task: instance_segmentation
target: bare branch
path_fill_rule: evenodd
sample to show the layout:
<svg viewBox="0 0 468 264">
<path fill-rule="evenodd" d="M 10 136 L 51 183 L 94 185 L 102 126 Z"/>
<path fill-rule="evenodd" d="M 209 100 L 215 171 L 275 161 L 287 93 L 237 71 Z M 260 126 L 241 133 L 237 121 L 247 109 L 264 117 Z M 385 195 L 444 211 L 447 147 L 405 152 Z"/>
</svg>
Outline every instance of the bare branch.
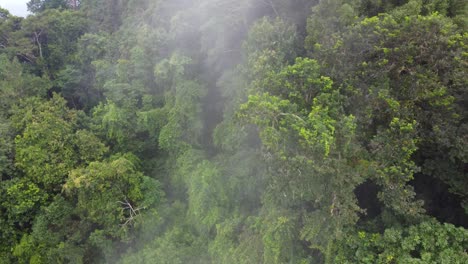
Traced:
<svg viewBox="0 0 468 264">
<path fill-rule="evenodd" d="M 122 210 L 127 211 L 129 216 L 127 217 L 125 222 L 121 225 L 124 226 L 126 226 L 130 224 L 134 223 L 136 217 L 139 216 L 140 212 L 140 210 L 145 209 L 143 206 L 143 208 L 137 207 L 139 208 L 134 208 L 132 204 L 125 198 L 125 201 L 116 201 L 119 203 L 124 206 L 123 207 Z"/>
</svg>

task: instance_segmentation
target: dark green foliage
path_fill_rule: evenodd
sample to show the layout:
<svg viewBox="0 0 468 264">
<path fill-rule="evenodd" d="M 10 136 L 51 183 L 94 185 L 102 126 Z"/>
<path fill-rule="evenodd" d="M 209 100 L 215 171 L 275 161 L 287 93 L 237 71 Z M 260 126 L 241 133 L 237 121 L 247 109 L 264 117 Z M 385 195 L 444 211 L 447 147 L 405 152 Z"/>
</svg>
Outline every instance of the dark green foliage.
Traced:
<svg viewBox="0 0 468 264">
<path fill-rule="evenodd" d="M 336 263 L 461 263 L 465 263 L 468 259 L 466 251 L 468 235 L 466 229 L 456 227 L 450 224 L 441 224 L 434 221 L 427 221 L 419 224 L 405 228 L 393 228 L 385 230 L 383 234 L 368 233 L 361 231 L 344 239 L 336 249 L 338 253 L 335 259 Z"/>
<path fill-rule="evenodd" d="M 0 8 L 0 258 L 2 263 L 368 263 L 466 263 L 468 204 L 467 153 L 467 4 L 460 0 L 350 0 L 258 0 L 130 0 L 31 0 L 27 6 L 33 14 L 26 18 L 15 17 Z"/>
<path fill-rule="evenodd" d="M 24 21 L 22 25 L 22 33 L 34 41 L 35 48 L 34 52 L 38 65 L 44 73 L 48 75 L 51 79 L 55 79 L 59 70 L 67 63 L 72 62 L 74 54 L 77 48 L 77 41 L 81 35 L 85 33 L 88 22 L 84 16 L 79 12 L 68 10 L 60 11 L 55 9 L 51 9 L 40 13 Z"/>
<path fill-rule="evenodd" d="M 48 9 L 60 9 L 67 8 L 68 6 L 68 1 L 66 0 L 32 0 L 27 3 L 28 10 L 33 13 L 38 13 L 44 11 Z"/>
</svg>

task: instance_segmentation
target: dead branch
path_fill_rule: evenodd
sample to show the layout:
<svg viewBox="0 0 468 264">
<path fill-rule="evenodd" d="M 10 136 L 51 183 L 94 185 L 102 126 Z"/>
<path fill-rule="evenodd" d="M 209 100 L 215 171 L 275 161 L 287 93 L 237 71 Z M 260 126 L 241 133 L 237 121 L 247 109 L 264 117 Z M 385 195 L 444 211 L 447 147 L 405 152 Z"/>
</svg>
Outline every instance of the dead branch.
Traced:
<svg viewBox="0 0 468 264">
<path fill-rule="evenodd" d="M 136 217 L 139 216 L 140 212 L 140 210 L 145 209 L 144 207 L 140 208 L 141 207 L 134 208 L 134 207 L 125 197 L 125 201 L 117 201 L 123 206 L 122 210 L 127 211 L 129 216 L 128 216 L 126 220 L 122 225 L 122 226 L 126 226 L 130 224 L 134 223 Z"/>
</svg>

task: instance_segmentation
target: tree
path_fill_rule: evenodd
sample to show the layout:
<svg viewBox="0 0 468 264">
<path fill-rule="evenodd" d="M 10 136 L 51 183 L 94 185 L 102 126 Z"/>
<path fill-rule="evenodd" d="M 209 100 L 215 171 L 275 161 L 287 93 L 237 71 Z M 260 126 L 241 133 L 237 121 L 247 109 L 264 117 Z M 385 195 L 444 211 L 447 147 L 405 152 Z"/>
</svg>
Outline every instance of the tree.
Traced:
<svg viewBox="0 0 468 264">
<path fill-rule="evenodd" d="M 15 57 L 10 60 L 6 54 L 2 54 L 0 57 L 1 66 L 0 67 L 0 77 L 1 75 L 0 85 L 2 88 L 0 91 L 0 107 L 3 117 L 8 117 L 12 114 L 10 112 L 14 105 L 18 103 L 23 98 L 35 96 L 42 98 L 46 96 L 47 92 L 51 87 L 51 83 L 47 78 L 43 78 L 27 73 L 27 72 L 16 57 Z"/>
<path fill-rule="evenodd" d="M 44 11 L 48 9 L 65 9 L 69 7 L 69 2 L 71 1 L 65 0 L 30 0 L 27 4 L 28 10 L 33 13 L 39 13 Z M 75 6 L 76 8 L 76 1 L 74 1 Z"/>
<path fill-rule="evenodd" d="M 294 237 L 295 243 L 299 243 L 298 234 L 314 248 L 320 250 L 329 263 L 332 257 L 331 245 L 339 238 L 344 227 L 353 225 L 357 220 L 357 214 L 360 210 L 353 193 L 354 187 L 363 181 L 363 177 L 360 164 L 351 162 L 360 151 L 354 140 L 355 123 L 354 117 L 345 115 L 340 103 L 343 99 L 338 90 L 334 89 L 330 78 L 317 76 L 318 67 L 317 62 L 297 57 L 296 64 L 285 68 L 280 73 L 269 77 L 276 78 L 277 86 L 270 85 L 272 92 L 277 87 L 285 87 L 287 92 L 276 95 L 261 93 L 249 96 L 248 102 L 241 106 L 239 117 L 244 122 L 258 125 L 260 139 L 262 140 L 264 155 L 270 167 L 270 175 L 267 181 L 268 187 L 263 195 L 264 208 L 303 208 L 294 216 L 289 216 L 279 221 L 306 221 L 303 225 L 291 224 L 296 229 L 290 235 Z M 314 94 L 313 100 L 309 101 L 308 97 L 301 96 L 301 90 Z M 280 241 L 274 240 L 277 245 L 269 245 L 283 251 Z M 282 262 L 287 256 L 276 256 L 274 262 Z M 303 72 L 315 73 L 302 75 Z M 283 77 L 289 75 L 295 78 Z"/>
<path fill-rule="evenodd" d="M 20 62 L 24 62 L 33 63 L 36 59 L 34 52 L 34 45 L 29 38 L 25 36 L 21 29 L 22 27 L 23 18 L 13 16 L 6 10 L 0 8 L 0 54 L 6 54 L 8 59 L 13 59 L 13 57 L 17 57 Z"/>
<path fill-rule="evenodd" d="M 161 198 L 161 190 L 157 181 L 143 175 L 138 169 L 138 160 L 135 156 L 128 154 L 129 155 L 114 156 L 108 161 L 91 163 L 88 167 L 71 171 L 68 179 L 63 188 L 67 197 L 77 202 L 75 209 L 75 213 L 79 215 L 83 222 L 82 223 L 90 222 L 95 224 L 100 227 L 90 235 L 91 242 L 96 243 L 101 239 L 108 237 L 117 241 L 121 240 L 125 241 L 130 234 L 129 231 L 139 220 L 140 215 L 145 213 L 145 211 L 151 212 L 153 208 Z M 95 244 L 96 247 L 105 246 L 105 243 L 101 244 Z M 109 248 L 102 248 L 105 250 L 112 250 Z"/>
<path fill-rule="evenodd" d="M 341 34 L 333 45 L 317 49 L 313 56 L 321 61 L 333 78 L 344 85 L 343 89 L 349 98 L 347 110 L 356 116 L 362 132 L 362 142 L 375 150 L 381 148 L 395 156 L 407 156 L 404 167 L 411 168 L 413 176 L 399 177 L 408 183 L 419 170 L 418 165 L 422 170 L 422 174 L 442 179 L 452 186 L 452 191 L 465 199 L 461 189 L 467 187 L 459 180 L 466 174 L 462 168 L 466 157 L 460 149 L 465 143 L 459 136 L 465 128 L 461 121 L 462 116 L 466 116 L 465 108 L 461 106 L 464 102 L 463 81 L 459 78 L 466 67 L 460 61 L 460 54 L 465 50 L 460 29 L 451 19 L 435 13 L 424 16 L 419 15 L 426 8 L 437 8 L 425 5 L 420 1 L 409 1 L 408 3 L 379 16 L 367 18 L 351 26 Z M 405 127 L 413 131 L 407 142 L 397 140 Z M 395 146 L 405 146 L 405 151 L 391 151 L 384 146 L 390 141 Z M 379 158 L 382 162 L 392 160 L 387 154 Z M 401 129 L 390 128 L 397 123 L 402 123 Z M 415 195 L 408 185 L 406 193 Z M 443 170 L 435 169 L 431 164 L 436 164 Z M 404 197 L 397 193 L 394 197 Z"/>
<path fill-rule="evenodd" d="M 15 17 L 0 8 L 0 258 L 7 263 L 146 263 L 151 262 L 174 263 L 377 263 L 466 262 L 466 227 L 468 203 L 466 173 L 467 156 L 466 21 L 466 1 L 458 0 L 320 0 L 240 0 L 131 0 L 31 0 L 28 5 L 33 14 L 25 18 Z M 447 223 L 465 226 L 457 228 Z"/>
<path fill-rule="evenodd" d="M 119 253 L 117 247 L 123 247 L 127 243 L 131 243 L 133 236 L 133 229 L 137 228 L 144 214 L 154 215 L 154 206 L 161 200 L 161 192 L 158 182 L 143 175 L 137 170 L 137 158 L 131 155 L 113 156 L 110 160 L 90 163 L 89 166 L 71 171 L 67 183 L 63 185 L 64 195 L 57 195 L 52 202 L 41 210 L 35 219 L 31 234 L 24 235 L 19 244 L 15 247 L 13 252 L 20 262 L 29 262 L 35 261 L 39 263 L 62 262 L 76 262 L 80 263 L 103 260 L 111 261 L 116 259 Z"/>
<path fill-rule="evenodd" d="M 363 231 L 359 231 L 352 236 L 345 238 L 338 247 L 336 247 L 337 254 L 335 262 L 346 263 L 428 263 L 432 262 L 437 263 L 463 263 L 468 260 L 468 256 L 465 251 L 468 235 L 466 229 L 454 226 L 450 224 L 441 224 L 435 221 L 427 221 L 405 228 L 396 228 L 386 229 L 383 234 L 377 233 L 370 233 Z"/>
<path fill-rule="evenodd" d="M 38 64 L 39 68 L 43 73 L 48 75 L 50 79 L 54 80 L 57 76 L 59 70 L 67 63 L 72 61 L 77 48 L 77 41 L 86 31 L 88 24 L 88 20 L 84 17 L 82 13 L 70 10 L 61 11 L 56 9 L 48 9 L 24 21 L 22 25 L 22 33 L 31 39 L 36 48 L 34 54 L 37 59 L 36 63 Z"/>
<path fill-rule="evenodd" d="M 16 121 L 14 124 L 21 133 L 15 140 L 16 148 L 16 166 L 24 172 L 26 178 L 35 183 L 41 185 L 47 192 L 59 192 L 65 180 L 69 171 L 79 165 L 83 164 L 87 164 L 92 161 L 100 159 L 108 149 L 93 135 L 79 127 L 80 112 L 70 110 L 66 107 L 64 99 L 56 94 L 50 101 L 42 102 L 36 99 L 30 99 L 27 103 L 25 108 L 20 110 L 14 118 Z"/>
</svg>

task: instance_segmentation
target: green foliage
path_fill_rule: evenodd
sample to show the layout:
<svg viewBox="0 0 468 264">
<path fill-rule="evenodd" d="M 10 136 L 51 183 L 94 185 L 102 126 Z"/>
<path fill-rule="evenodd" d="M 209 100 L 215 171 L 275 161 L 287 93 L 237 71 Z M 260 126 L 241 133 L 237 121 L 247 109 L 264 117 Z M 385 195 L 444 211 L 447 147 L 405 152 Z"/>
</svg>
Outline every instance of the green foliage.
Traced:
<svg viewBox="0 0 468 264">
<path fill-rule="evenodd" d="M 458 73 L 466 67 L 459 65 L 456 58 L 467 48 L 454 42 L 462 36 L 459 29 L 450 18 L 437 13 L 432 13 L 425 16 L 420 15 L 423 10 L 421 1 L 409 1 L 408 3 L 378 16 L 366 18 L 348 28 L 338 39 L 341 44 L 332 48 L 324 46 L 313 55 L 317 60 L 321 60 L 334 79 L 345 84 L 348 110 L 355 115 L 360 125 L 363 141 L 371 147 L 373 153 L 385 169 L 376 168 L 380 175 L 377 181 L 387 190 L 379 196 L 387 203 L 393 201 L 391 206 L 397 206 L 396 211 L 414 214 L 421 211 L 419 203 L 409 202 L 415 194 L 411 187 L 406 185 L 421 168 L 424 174 L 439 177 L 459 190 L 454 192 L 464 195 L 458 180 L 463 174 L 460 166 L 463 154 L 457 150 L 461 145 L 447 142 L 460 142 L 456 130 L 465 130 L 459 118 L 465 115 L 464 107 L 459 108 L 460 89 L 463 85 Z M 450 173 L 441 173 L 428 164 L 452 168 Z M 441 127 L 444 127 L 444 136 L 439 137 Z M 429 157 L 446 157 L 433 160 Z M 384 165 L 389 163 L 393 159 L 393 166 Z M 447 153 L 459 153 L 452 155 L 448 158 Z M 450 175 L 448 180 L 442 175 Z"/>
<path fill-rule="evenodd" d="M 13 166 L 13 160 L 11 159 L 13 151 L 13 134 L 10 127 L 10 124 L 2 118 L 0 118 L 0 170 L 0 174 L 2 178 L 7 175 L 10 174 Z"/>
<path fill-rule="evenodd" d="M 302 76 L 307 81 L 301 81 L 301 77 L 292 80 L 297 81 L 280 87 L 287 87 L 289 93 L 282 94 L 287 100 L 267 93 L 256 95 L 251 95 L 248 102 L 241 106 L 238 118 L 254 123 L 259 127 L 265 155 L 270 156 L 272 173 L 269 186 L 264 195 L 266 204 L 273 202 L 272 206 L 303 206 L 308 203 L 313 203 L 317 211 L 313 212 L 302 211 L 303 217 L 309 218 L 308 214 L 317 215 L 329 220 L 320 227 L 327 235 L 338 236 L 343 225 L 355 223 L 359 209 L 355 203 L 355 199 L 352 193 L 354 187 L 362 181 L 359 167 L 349 163 L 359 151 L 354 141 L 355 125 L 354 117 L 344 115 L 341 103 L 343 99 L 338 90 L 333 88 L 332 81 L 326 77 L 319 77 L 317 73 L 318 67 L 315 62 L 304 59 L 297 59 L 295 65 L 289 66 L 276 77 L 283 81 L 285 75 Z M 310 225 L 304 224 L 302 232 L 306 240 L 328 257 L 330 253 L 323 244 L 327 240 L 320 236 L 326 234 L 309 230 L 318 223 L 311 221 Z M 297 96 L 299 89 L 304 89 L 305 93 L 314 95 L 313 100 L 303 97 Z M 274 262 L 281 262 L 279 254 L 278 249 L 272 249 L 272 257 Z M 307 71 L 316 71 L 313 75 L 300 75 Z M 289 100 L 300 100 L 297 104 Z M 311 105 L 305 109 L 299 106 Z"/>
<path fill-rule="evenodd" d="M 250 30 L 247 39 L 244 43 L 243 48 L 247 55 L 247 63 L 248 69 L 245 74 L 250 81 L 266 79 L 277 72 L 286 64 L 293 61 L 296 56 L 296 52 L 298 43 L 296 30 L 293 26 L 278 18 L 274 21 L 264 18 L 254 24 Z"/>
<path fill-rule="evenodd" d="M 273 213 L 262 222 L 265 224 L 265 230 L 261 233 L 264 233 L 263 237 L 264 251 L 263 261 L 270 263 L 284 263 L 294 261 L 294 239 L 297 235 L 295 233 L 298 228 L 294 226 L 296 221 L 290 212 L 284 215 L 280 213 L 279 214 Z"/>
<path fill-rule="evenodd" d="M 167 122 L 161 130 L 159 140 L 162 149 L 178 151 L 185 148 L 187 143 L 196 145 L 200 136 L 202 125 L 199 119 L 201 112 L 200 100 L 205 94 L 205 89 L 198 83 L 194 81 L 180 81 L 166 94 L 166 105 L 168 112 Z"/>
<path fill-rule="evenodd" d="M 25 234 L 19 243 L 14 248 L 13 253 L 21 263 L 59 263 L 63 262 L 84 263 L 91 261 L 96 261 L 103 257 L 107 261 L 113 261 L 119 255 L 115 248 L 120 243 L 130 243 L 133 238 L 133 229 L 137 228 L 144 215 L 153 211 L 156 204 L 160 202 L 162 196 L 159 183 L 138 171 L 137 158 L 132 155 L 128 154 L 113 157 L 107 161 L 90 163 L 86 168 L 72 170 L 67 181 L 63 186 L 64 196 L 57 195 L 51 203 L 41 209 L 34 221 L 31 234 Z M 32 191 L 22 193 L 29 196 L 27 200 L 32 200 Z M 25 205 L 24 201 L 21 206 Z"/>
<path fill-rule="evenodd" d="M 203 241 L 198 240 L 194 234 L 183 228 L 177 227 L 167 231 L 165 235 L 154 240 L 151 244 L 147 245 L 142 251 L 137 254 L 125 256 L 120 263 L 126 264 L 129 263 L 148 263 L 156 260 L 160 263 L 168 264 L 199 263 L 207 263 L 208 259 L 203 256 L 207 249 L 203 247 Z"/>
<path fill-rule="evenodd" d="M 266 50 L 280 54 L 278 56 L 282 61 L 287 61 L 291 60 L 295 57 L 297 48 L 297 34 L 294 26 L 278 18 L 272 21 L 266 18 L 263 18 L 255 23 L 249 31 L 249 34 L 244 45 L 245 52 L 250 56 L 254 56 Z"/>
<path fill-rule="evenodd" d="M 220 173 L 215 166 L 211 165 L 208 161 L 203 161 L 196 165 L 196 166 L 191 174 L 185 176 L 186 178 L 188 189 L 187 193 L 189 197 L 189 214 L 193 215 L 196 223 L 200 223 L 200 233 L 208 233 L 214 226 L 218 222 L 222 219 L 223 215 L 227 213 L 223 207 L 226 204 L 227 196 L 224 192 L 224 188 L 223 183 L 220 179 Z M 217 190 L 216 192 L 210 191 L 214 186 Z"/>
<path fill-rule="evenodd" d="M 194 0 L 81 0 L 78 7 L 71 9 L 67 0 L 31 0 L 28 5 L 33 14 L 24 19 L 0 10 L 0 257 L 4 263 L 386 263 L 466 263 L 468 187 L 466 179 L 467 149 L 466 17 L 468 5 L 462 0 L 352 0 L 291 1 L 281 0 Z"/>
<path fill-rule="evenodd" d="M 52 9 L 67 8 L 68 6 L 68 1 L 66 0 L 32 0 L 27 3 L 28 10 L 33 13 L 37 13 L 45 11 L 47 9 Z"/>
<path fill-rule="evenodd" d="M 0 91 L 0 105 L 2 112 L 2 114 L 5 118 L 15 103 L 16 105 L 20 99 L 33 96 L 45 97 L 46 93 L 51 86 L 50 82 L 46 78 L 42 78 L 26 73 L 17 58 L 13 58 L 13 60 L 9 60 L 6 54 L 0 55 L 0 87 L 2 87 Z"/>
<path fill-rule="evenodd" d="M 76 224 L 71 220 L 73 213 L 73 206 L 61 197 L 57 196 L 51 204 L 41 211 L 34 223 L 33 230 L 30 235 L 24 235 L 19 243 L 14 249 L 13 253 L 18 259 L 20 263 L 41 263 L 60 262 L 83 263 L 83 257 L 85 249 L 77 244 L 79 237 L 72 234 L 77 231 L 70 228 L 71 224 Z M 71 241 L 63 241 L 63 237 L 68 237 Z"/>
<path fill-rule="evenodd" d="M 421 205 L 421 201 L 413 201 L 415 194 L 413 188 L 406 185 L 413 177 L 414 173 L 419 171 L 411 159 L 412 154 L 417 150 L 416 146 L 417 140 L 414 135 L 416 122 L 409 122 L 394 118 L 390 124 L 390 128 L 386 131 L 378 134 L 370 144 L 372 145 L 375 158 L 379 164 L 376 170 L 377 183 L 384 187 L 383 192 L 379 194 L 381 200 L 398 214 L 403 214 L 409 219 L 422 212 Z M 389 145 L 387 142 L 393 142 Z"/>
<path fill-rule="evenodd" d="M 0 128 L 0 174 L 2 174 L 2 178 L 8 176 L 12 176 L 13 172 L 14 142 L 15 132 L 11 123 L 10 118 L 13 113 L 12 108 L 19 104 L 20 100 L 26 97 L 33 96 L 44 97 L 47 91 L 50 87 L 50 83 L 47 79 L 38 77 L 31 74 L 26 73 L 24 68 L 16 57 L 11 60 L 8 59 L 6 54 L 2 54 L 0 57 Z"/>
<path fill-rule="evenodd" d="M 16 166 L 24 172 L 26 177 L 33 182 L 42 186 L 49 191 L 58 191 L 63 183 L 69 171 L 79 164 L 86 164 L 90 162 L 101 158 L 107 149 L 95 136 L 84 130 L 79 130 L 79 112 L 68 109 L 65 105 L 66 102 L 60 96 L 56 95 L 49 101 L 42 102 L 38 100 L 31 100 L 25 109 L 21 109 L 16 115 L 15 119 L 23 118 L 14 123 L 23 132 L 15 138 Z"/>
<path fill-rule="evenodd" d="M 110 161 L 106 162 L 96 162 L 90 163 L 88 167 L 71 171 L 68 179 L 63 189 L 68 197 L 73 197 L 77 200 L 76 213 L 83 217 L 82 221 L 89 221 L 98 225 L 104 233 L 96 235 L 125 238 L 127 229 L 137 221 L 141 211 L 148 210 L 159 200 L 161 195 L 156 191 L 160 188 L 156 181 L 145 178 L 137 169 L 137 164 L 133 161 L 136 157 L 129 155 L 124 155 L 120 157 L 112 157 Z M 152 190 L 153 197 L 147 197 L 143 190 L 145 189 Z"/>
<path fill-rule="evenodd" d="M 86 0 L 84 1 L 80 1 L 80 7 L 92 23 L 96 31 L 102 30 L 111 32 L 117 30 L 121 24 L 122 16 L 123 16 L 122 12 L 125 5 L 125 1 L 105 0 L 106 1 L 98 0 Z"/>
<path fill-rule="evenodd" d="M 58 72 L 64 65 L 72 60 L 77 48 L 77 41 L 80 36 L 84 34 L 87 28 L 87 20 L 81 13 L 71 10 L 61 11 L 54 9 L 49 9 L 26 20 L 22 24 L 21 33 L 28 37 L 35 47 L 34 54 L 36 62 L 41 70 L 52 79 L 56 78 Z"/>
<path fill-rule="evenodd" d="M 357 20 L 357 7 L 360 1 L 328 0 L 326 1 L 320 1 L 320 3 L 312 8 L 312 12 L 307 21 L 307 36 L 305 40 L 305 45 L 307 49 L 312 50 L 319 49 L 322 47 L 332 47 L 336 45 L 340 45 L 340 41 L 337 41 L 337 32 L 343 30 Z"/>
<path fill-rule="evenodd" d="M 377 234 L 360 231 L 344 239 L 336 249 L 338 253 L 334 261 L 341 263 L 464 263 L 468 260 L 468 256 L 465 250 L 468 242 L 466 229 L 456 227 L 450 224 L 441 224 L 434 221 L 427 221 L 404 229 L 396 228 L 386 229 L 383 234 Z"/>
<path fill-rule="evenodd" d="M 0 37 L 1 35 L 0 44 L 0 54 L 6 54 L 8 59 L 12 59 L 15 57 L 17 57 L 19 61 L 31 63 L 35 62 L 35 57 L 33 52 L 34 48 L 34 43 L 21 31 L 22 18 L 11 15 L 8 11 L 4 9 L 0 9 Z"/>
<path fill-rule="evenodd" d="M 135 125 L 135 117 L 130 111 L 126 111 L 127 109 L 119 107 L 111 101 L 106 104 L 102 104 L 96 107 L 94 111 L 94 116 L 100 116 L 101 121 L 103 130 L 107 132 L 107 138 L 115 140 L 119 144 L 126 142 L 131 135 L 130 135 Z"/>
<path fill-rule="evenodd" d="M 260 233 L 255 228 L 252 223 L 255 219 L 244 219 L 234 216 L 216 226 L 217 236 L 211 244 L 210 251 L 212 259 L 212 262 L 219 263 L 231 263 L 235 262 L 240 263 L 255 263 L 263 261 L 263 250 L 264 252 L 262 237 Z"/>
<path fill-rule="evenodd" d="M 45 197 L 44 193 L 34 184 L 32 183 L 19 182 L 10 186 L 9 186 L 6 192 L 8 197 L 12 197 L 14 199 L 10 199 L 4 202 L 4 207 L 11 207 L 10 211 L 16 215 L 20 215 L 25 213 L 41 201 L 43 202 Z"/>
</svg>

